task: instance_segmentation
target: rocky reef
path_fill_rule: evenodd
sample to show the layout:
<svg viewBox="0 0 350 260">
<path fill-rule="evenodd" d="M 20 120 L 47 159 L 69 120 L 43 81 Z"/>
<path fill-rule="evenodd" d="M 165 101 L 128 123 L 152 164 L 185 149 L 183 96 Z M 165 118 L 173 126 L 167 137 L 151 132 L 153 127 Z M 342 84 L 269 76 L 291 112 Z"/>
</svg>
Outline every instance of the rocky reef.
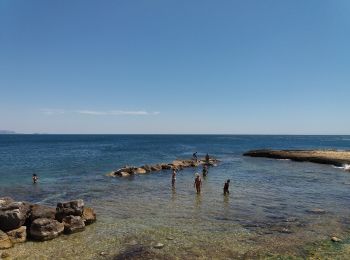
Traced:
<svg viewBox="0 0 350 260">
<path fill-rule="evenodd" d="M 84 206 L 84 202 L 80 199 L 62 203 L 58 203 L 56 208 L 24 202 L 18 202 L 9 197 L 0 198 L 0 250 L 9 248 L 13 246 L 17 243 L 22 243 L 27 241 L 27 239 L 38 241 L 44 241 L 53 239 L 63 234 L 69 234 L 82 231 L 86 228 L 84 227 L 96 221 L 96 215 L 93 209 Z"/>
<path fill-rule="evenodd" d="M 196 167 L 201 166 L 199 165 L 215 166 L 220 162 L 219 160 L 214 158 L 210 158 L 208 161 L 204 159 L 200 159 L 196 160 L 194 159 L 180 160 L 174 160 L 173 162 L 169 163 L 162 163 L 151 165 L 145 165 L 137 167 L 133 166 L 125 166 L 117 170 L 107 174 L 107 176 L 112 177 L 125 177 L 137 174 L 144 174 L 154 172 L 158 172 L 162 170 L 170 170 L 174 169 L 177 170 L 181 170 L 185 168 Z"/>
<path fill-rule="evenodd" d="M 243 154 L 244 156 L 257 157 L 261 157 L 277 159 L 289 159 L 294 161 L 307 162 L 311 162 L 315 163 L 335 165 L 335 166 L 344 167 L 345 170 L 350 163 L 350 151 L 326 150 L 273 150 L 265 149 L 263 150 L 255 150 L 249 151 Z"/>
</svg>

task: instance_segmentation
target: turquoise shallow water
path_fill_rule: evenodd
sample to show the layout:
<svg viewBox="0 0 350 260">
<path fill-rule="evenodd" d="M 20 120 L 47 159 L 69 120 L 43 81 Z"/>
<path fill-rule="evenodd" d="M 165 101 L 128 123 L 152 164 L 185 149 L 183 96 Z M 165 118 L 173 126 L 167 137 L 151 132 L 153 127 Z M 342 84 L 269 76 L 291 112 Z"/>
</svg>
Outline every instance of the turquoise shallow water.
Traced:
<svg viewBox="0 0 350 260">
<path fill-rule="evenodd" d="M 328 165 L 243 157 L 242 153 L 248 150 L 262 148 L 287 149 L 350 149 L 350 136 L 254 136 L 152 135 L 1 135 L 0 140 L 0 196 L 10 196 L 16 199 L 51 205 L 59 201 L 81 198 L 98 211 L 99 221 L 82 233 L 43 243 L 28 243 L 16 247 L 10 252 L 22 258 L 40 254 L 44 258 L 78 258 L 75 251 L 79 251 L 79 258 L 90 259 L 102 257 L 99 252 L 107 252 L 106 258 L 135 252 L 145 256 L 165 258 L 236 258 L 280 253 L 304 257 L 306 253 L 302 248 L 307 244 L 328 239 L 330 235 L 347 236 L 349 232 L 350 214 L 350 173 Z M 194 173 L 202 169 L 187 169 L 178 173 L 175 190 L 171 186 L 171 175 L 169 171 L 127 178 L 111 178 L 104 175 L 112 170 L 126 165 L 139 165 L 171 161 L 177 158 L 189 158 L 195 150 L 202 156 L 207 152 L 223 160 L 218 167 L 210 168 L 208 177 L 203 181 L 203 191 L 200 197 L 196 195 L 193 188 Z M 231 178 L 230 196 L 226 197 L 222 195 L 223 182 Z M 37 185 L 31 185 L 31 173 L 37 173 L 41 179 Z M 155 243 L 160 241 L 166 245 L 162 250 L 149 249 Z M 315 208 L 325 209 L 326 213 L 319 215 L 309 211 Z M 64 246 L 66 250 L 55 250 L 56 245 Z"/>
</svg>

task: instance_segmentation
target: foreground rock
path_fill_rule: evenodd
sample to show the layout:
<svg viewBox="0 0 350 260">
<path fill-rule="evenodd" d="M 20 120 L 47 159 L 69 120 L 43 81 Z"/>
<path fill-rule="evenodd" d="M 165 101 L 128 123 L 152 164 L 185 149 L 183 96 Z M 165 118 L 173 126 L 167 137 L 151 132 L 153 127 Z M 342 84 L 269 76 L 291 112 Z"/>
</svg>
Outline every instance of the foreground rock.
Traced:
<svg viewBox="0 0 350 260">
<path fill-rule="evenodd" d="M 4 231 L 8 231 L 19 228 L 20 227 L 25 223 L 30 211 L 30 205 L 26 203 L 22 202 L 12 202 L 8 204 L 1 207 L 0 208 L 0 230 Z"/>
<path fill-rule="evenodd" d="M 261 157 L 277 159 L 289 159 L 295 161 L 306 162 L 310 162 L 324 164 L 328 164 L 346 168 L 346 165 L 350 164 L 350 151 L 323 150 L 253 150 L 243 154 L 244 156 L 257 157 Z"/>
<path fill-rule="evenodd" d="M 20 228 L 7 232 L 7 234 L 13 244 L 17 243 L 21 243 L 26 242 L 27 236 L 27 227 L 25 226 L 21 226 Z"/>
<path fill-rule="evenodd" d="M 67 234 L 70 234 L 83 231 L 85 230 L 85 224 L 83 219 L 79 216 L 68 216 L 63 219 L 64 228 L 64 232 Z"/>
<path fill-rule="evenodd" d="M 144 165 L 139 167 L 131 166 L 126 166 L 110 173 L 106 175 L 110 177 L 115 177 L 117 176 L 122 177 L 126 177 L 137 174 L 143 174 L 153 172 L 158 172 L 164 170 L 173 170 L 171 169 L 181 170 L 185 168 L 196 167 L 201 166 L 199 165 L 216 166 L 220 161 L 217 159 L 212 158 L 207 161 L 204 159 L 196 160 L 192 159 L 186 160 L 175 160 L 171 163 L 164 163 L 152 165 Z"/>
<path fill-rule="evenodd" d="M 3 249 L 7 249 L 12 247 L 13 245 L 10 239 L 7 234 L 0 230 L 0 250 Z"/>
<path fill-rule="evenodd" d="M 66 216 L 71 216 L 69 215 L 76 216 L 82 216 L 84 209 L 84 204 L 83 200 L 76 200 L 74 201 L 59 203 L 57 205 L 55 218 L 59 221 L 61 222 Z"/>
<path fill-rule="evenodd" d="M 30 237 L 35 240 L 41 241 L 50 240 L 55 238 L 62 234 L 64 230 L 64 224 L 59 222 L 56 220 L 45 218 L 41 218 L 34 220 L 30 228 Z"/>
<path fill-rule="evenodd" d="M 44 241 L 53 239 L 59 236 L 63 233 L 69 234 L 86 230 L 84 226 L 91 224 L 96 221 L 96 212 L 91 208 L 85 208 L 83 200 L 76 200 L 58 203 L 56 208 L 41 205 L 25 203 L 26 202 L 16 202 L 10 198 L 6 197 L 4 198 L 0 198 L 0 249 L 6 249 L 11 247 L 17 243 L 22 243 L 29 239 L 40 241 Z"/>
</svg>

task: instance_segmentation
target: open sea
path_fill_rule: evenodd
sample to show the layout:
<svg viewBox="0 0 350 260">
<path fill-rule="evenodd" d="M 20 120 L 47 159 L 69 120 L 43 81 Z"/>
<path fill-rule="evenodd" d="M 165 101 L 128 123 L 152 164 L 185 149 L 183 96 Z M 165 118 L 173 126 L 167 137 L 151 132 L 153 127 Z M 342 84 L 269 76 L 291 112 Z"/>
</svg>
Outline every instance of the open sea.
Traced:
<svg viewBox="0 0 350 260">
<path fill-rule="evenodd" d="M 350 136 L 270 136 L 238 135 L 0 135 L 0 197 L 9 196 L 17 200 L 53 206 L 58 202 L 82 198 L 85 204 L 94 208 L 98 215 L 98 221 L 83 232 L 41 243 L 29 242 L 18 245 L 6 251 L 13 257 L 20 259 L 258 259 L 305 258 L 324 259 L 350 259 L 350 172 L 327 165 L 260 158 L 242 157 L 243 152 L 253 149 L 267 148 L 276 149 L 337 149 L 350 150 Z M 171 187 L 171 171 L 165 171 L 123 178 L 105 177 L 107 173 L 127 165 L 140 166 L 146 164 L 170 162 L 176 159 L 190 158 L 193 152 L 198 152 L 199 158 L 208 153 L 222 161 L 217 167 L 209 168 L 209 175 L 203 180 L 202 195 L 196 195 L 193 185 L 195 172 L 201 172 L 201 168 L 186 169 L 178 173 L 175 188 Z M 226 179 L 231 179 L 230 195 L 224 197 L 222 189 Z M 31 177 L 34 172 L 39 176 L 39 183 L 33 186 Z M 344 241 L 338 244 L 329 240 L 334 235 Z M 165 244 L 161 250 L 152 247 L 157 243 Z M 314 209 L 324 209 L 324 214 L 315 214 Z"/>
</svg>

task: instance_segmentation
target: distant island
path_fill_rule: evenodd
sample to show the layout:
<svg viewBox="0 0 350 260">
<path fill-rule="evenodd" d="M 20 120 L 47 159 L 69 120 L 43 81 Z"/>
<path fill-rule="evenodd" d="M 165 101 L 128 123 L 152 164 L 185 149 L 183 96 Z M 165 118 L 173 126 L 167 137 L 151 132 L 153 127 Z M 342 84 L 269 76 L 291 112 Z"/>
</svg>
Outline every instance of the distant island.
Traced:
<svg viewBox="0 0 350 260">
<path fill-rule="evenodd" d="M 17 134 L 15 131 L 5 130 L 0 130 L 0 134 Z"/>
</svg>

